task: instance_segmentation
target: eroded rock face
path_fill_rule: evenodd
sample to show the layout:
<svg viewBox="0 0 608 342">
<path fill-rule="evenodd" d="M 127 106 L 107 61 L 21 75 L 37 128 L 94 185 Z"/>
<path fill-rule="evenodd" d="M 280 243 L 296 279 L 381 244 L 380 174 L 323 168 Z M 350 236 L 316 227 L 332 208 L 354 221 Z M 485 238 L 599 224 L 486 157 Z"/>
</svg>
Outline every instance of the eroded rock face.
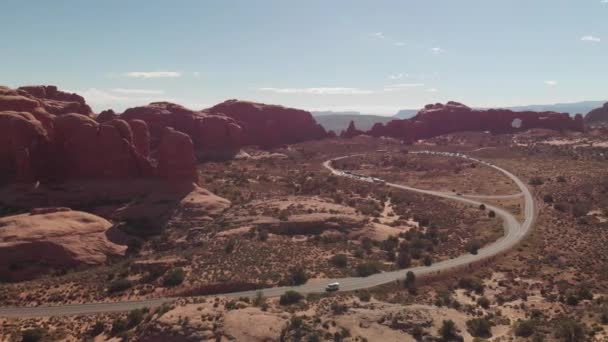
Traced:
<svg viewBox="0 0 608 342">
<path fill-rule="evenodd" d="M 427 106 L 411 119 L 390 121 L 386 124 L 376 124 L 366 133 L 375 136 L 388 136 L 402 139 L 408 142 L 460 131 L 489 131 L 493 133 L 505 133 L 536 128 L 544 128 L 556 130 L 567 130 L 584 131 L 584 125 L 582 115 L 577 115 L 573 120 L 567 113 L 543 112 L 516 112 L 501 109 L 479 110 L 472 109 L 462 104 L 455 102 L 449 102 L 445 104 L 432 104 Z"/>
<path fill-rule="evenodd" d="M 149 160 L 139 153 L 135 146 L 131 126 L 123 120 L 114 120 L 101 124 L 90 118 L 79 114 L 67 114 L 55 118 L 55 139 L 57 164 L 57 172 L 59 176 L 68 179 L 99 178 L 120 178 L 151 177 L 155 173 Z"/>
<path fill-rule="evenodd" d="M 276 105 L 272 105 L 236 100 L 229 100 L 207 109 L 208 112 L 216 114 L 223 114 L 235 120 L 243 129 L 244 136 L 243 145 L 257 145 L 265 148 L 301 142 L 309 140 L 321 139 L 327 137 L 327 133 L 323 127 L 316 123 L 310 112 Z"/>
<path fill-rule="evenodd" d="M 164 130 L 158 150 L 158 172 L 161 177 L 170 181 L 196 182 L 198 178 L 196 167 L 196 161 L 194 155 L 194 149 L 192 141 L 188 135 L 167 126 Z"/>
<path fill-rule="evenodd" d="M 187 134 L 192 140 L 197 157 L 202 160 L 211 159 L 224 159 L 233 157 L 241 146 L 242 140 L 242 128 L 232 119 L 226 116 L 194 111 L 173 103 L 165 102 L 157 102 L 144 106 L 127 109 L 120 117 L 126 120 L 141 120 L 147 123 L 150 131 L 152 148 L 159 146 L 165 128 L 170 127 Z"/>
<path fill-rule="evenodd" d="M 0 113 L 0 182 L 7 181 L 29 182 L 34 180 L 41 176 L 40 172 L 44 166 L 50 142 L 46 131 L 40 122 L 32 114 L 25 112 L 5 111 Z"/>
<path fill-rule="evenodd" d="M 585 123 L 589 124 L 593 124 L 602 123 L 608 122 L 608 102 L 601 106 L 603 107 L 597 108 L 589 112 L 584 118 Z"/>
<path fill-rule="evenodd" d="M 48 112 L 54 115 L 62 115 L 70 113 L 77 113 L 89 116 L 93 114 L 91 108 L 86 104 L 85 99 L 81 96 L 73 93 L 69 93 L 61 91 L 55 86 L 49 86 L 26 86 L 18 88 L 19 93 L 30 95 L 38 100 L 43 108 Z"/>
<path fill-rule="evenodd" d="M 127 248 L 116 244 L 107 239 L 107 232 L 113 226 L 110 222 L 92 214 L 60 208 L 62 210 L 41 210 L 30 213 L 0 218 L 0 274 L 1 279 L 9 281 L 17 281 L 31 278 L 50 269 L 65 269 L 74 267 L 82 264 L 95 265 L 103 264 L 110 255 L 124 255 Z"/>
</svg>

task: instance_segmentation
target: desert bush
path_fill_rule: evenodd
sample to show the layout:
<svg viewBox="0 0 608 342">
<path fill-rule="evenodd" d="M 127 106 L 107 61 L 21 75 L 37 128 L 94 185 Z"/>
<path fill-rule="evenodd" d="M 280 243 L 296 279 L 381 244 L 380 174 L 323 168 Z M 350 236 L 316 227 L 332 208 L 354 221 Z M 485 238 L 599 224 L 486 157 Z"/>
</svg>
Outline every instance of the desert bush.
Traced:
<svg viewBox="0 0 608 342">
<path fill-rule="evenodd" d="M 296 266 L 291 268 L 290 268 L 287 281 L 291 285 L 301 285 L 307 282 L 308 278 L 308 275 L 302 266 Z"/>
<path fill-rule="evenodd" d="M 115 335 L 125 331 L 127 330 L 127 321 L 122 318 L 115 318 L 112 322 L 111 334 Z"/>
<path fill-rule="evenodd" d="M 480 294 L 484 292 L 484 287 L 482 282 L 479 278 L 469 277 L 464 277 L 460 279 L 458 283 L 458 287 L 468 290 L 473 291 Z"/>
<path fill-rule="evenodd" d="M 490 210 L 488 213 L 488 217 L 493 218 L 497 215 L 496 214 L 493 210 Z"/>
<path fill-rule="evenodd" d="M 357 265 L 356 270 L 356 275 L 360 277 L 367 277 L 369 276 L 380 272 L 379 266 L 377 263 L 373 262 L 365 262 Z"/>
<path fill-rule="evenodd" d="M 444 320 L 441 327 L 439 331 L 439 333 L 442 339 L 442 341 L 448 342 L 449 341 L 462 341 L 463 339 L 457 332 L 456 326 L 454 322 L 451 320 Z"/>
<path fill-rule="evenodd" d="M 481 248 L 481 242 L 477 240 L 472 240 L 468 241 L 465 247 L 468 252 L 475 255 L 478 253 L 479 248 Z"/>
<path fill-rule="evenodd" d="M 477 301 L 477 304 L 481 307 L 485 309 L 488 309 L 490 305 L 490 300 L 488 298 L 484 297 L 480 297 Z"/>
<path fill-rule="evenodd" d="M 100 321 L 97 321 L 91 328 L 89 332 L 89 335 L 93 337 L 97 336 L 104 332 L 105 330 L 105 326 L 104 322 Z"/>
<path fill-rule="evenodd" d="M 544 184 L 544 183 L 541 177 L 536 176 L 531 178 L 530 177 L 529 184 L 532 185 L 536 186 L 540 185 Z"/>
<path fill-rule="evenodd" d="M 546 203 L 553 203 L 554 200 L 552 195 L 551 194 L 547 194 L 543 196 L 543 201 Z"/>
<path fill-rule="evenodd" d="M 346 255 L 342 254 L 336 254 L 338 255 L 334 255 L 330 260 L 331 263 L 337 267 L 344 268 L 346 267 L 348 263 L 348 259 Z"/>
<path fill-rule="evenodd" d="M 521 320 L 516 323 L 516 324 L 514 332 L 516 336 L 521 337 L 528 337 L 532 336 L 535 332 L 535 330 L 536 322 L 532 320 Z"/>
<path fill-rule="evenodd" d="M 556 331 L 555 336 L 565 342 L 577 342 L 584 341 L 586 336 L 585 327 L 580 323 L 570 318 L 566 318 L 556 322 Z"/>
<path fill-rule="evenodd" d="M 297 303 L 303 299 L 304 297 L 303 295 L 296 291 L 292 291 L 290 290 L 281 295 L 279 301 L 280 305 L 289 305 Z"/>
<path fill-rule="evenodd" d="M 131 311 L 130 311 L 127 317 L 127 329 L 131 329 L 137 326 L 143 321 L 145 310 L 139 309 L 135 309 Z"/>
<path fill-rule="evenodd" d="M 416 294 L 417 290 L 416 283 L 416 278 L 415 274 L 411 271 L 408 271 L 404 280 L 404 286 L 408 291 L 411 294 Z"/>
<path fill-rule="evenodd" d="M 411 266 L 411 259 L 409 253 L 405 252 L 399 252 L 398 255 L 396 262 L 398 268 L 403 269 Z"/>
<path fill-rule="evenodd" d="M 185 274 L 182 268 L 180 267 L 179 267 L 169 270 L 163 279 L 163 286 L 168 287 L 173 287 L 182 284 L 185 278 Z"/>
<path fill-rule="evenodd" d="M 475 337 L 488 338 L 492 336 L 491 331 L 491 322 L 486 318 L 474 318 L 466 322 L 467 329 L 471 335 Z"/>
<path fill-rule="evenodd" d="M 132 282 L 128 279 L 124 278 L 120 278 L 111 282 L 108 287 L 108 292 L 110 293 L 114 293 L 121 292 L 130 288 L 133 286 Z"/>
<path fill-rule="evenodd" d="M 364 290 L 362 291 L 357 292 L 358 299 L 364 302 L 369 302 L 371 299 L 371 295 L 369 292 L 369 291 Z"/>
<path fill-rule="evenodd" d="M 32 328 L 34 329 L 29 329 L 25 330 L 21 333 L 23 342 L 35 342 L 42 341 L 44 337 L 48 334 L 47 330 L 43 328 Z"/>
</svg>

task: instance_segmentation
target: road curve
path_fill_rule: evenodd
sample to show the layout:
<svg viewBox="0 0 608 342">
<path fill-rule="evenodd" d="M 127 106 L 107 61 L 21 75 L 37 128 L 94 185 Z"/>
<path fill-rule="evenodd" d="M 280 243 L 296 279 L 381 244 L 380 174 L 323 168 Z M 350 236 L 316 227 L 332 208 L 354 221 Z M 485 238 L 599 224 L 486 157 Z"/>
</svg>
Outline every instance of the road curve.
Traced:
<svg viewBox="0 0 608 342">
<path fill-rule="evenodd" d="M 514 215 L 500 208 L 488 204 L 484 204 L 488 210 L 492 210 L 504 220 L 505 235 L 496 241 L 480 249 L 476 255 L 466 254 L 450 259 L 435 263 L 430 266 L 421 266 L 400 270 L 375 274 L 368 277 L 354 277 L 330 279 L 322 283 L 306 284 L 299 286 L 277 287 L 269 288 L 257 291 L 248 291 L 224 294 L 224 296 L 233 297 L 255 296 L 258 291 L 267 297 L 277 297 L 290 290 L 306 293 L 315 293 L 324 292 L 326 284 L 330 282 L 340 282 L 340 291 L 350 291 L 368 288 L 396 281 L 404 278 L 407 272 L 412 271 L 418 276 L 433 275 L 481 261 L 506 251 L 522 240 L 532 227 L 535 217 L 535 210 L 533 197 L 526 185 L 512 173 L 497 166 L 459 154 L 458 156 L 480 162 L 501 172 L 514 181 L 521 191 L 525 200 L 525 219 L 523 223 L 518 222 Z M 22 318 L 44 316 L 82 315 L 115 312 L 121 312 L 146 307 L 154 307 L 175 300 L 175 298 L 161 298 L 127 302 L 73 304 L 54 306 L 20 307 L 0 307 L 0 317 L 15 317 Z M 472 199 L 448 193 L 419 189 L 400 184 L 386 183 L 384 186 L 431 195 L 478 206 L 483 203 Z M 350 157 L 346 156 L 325 161 L 322 165 L 333 174 L 339 176 L 349 176 L 331 166 L 332 161 Z"/>
</svg>

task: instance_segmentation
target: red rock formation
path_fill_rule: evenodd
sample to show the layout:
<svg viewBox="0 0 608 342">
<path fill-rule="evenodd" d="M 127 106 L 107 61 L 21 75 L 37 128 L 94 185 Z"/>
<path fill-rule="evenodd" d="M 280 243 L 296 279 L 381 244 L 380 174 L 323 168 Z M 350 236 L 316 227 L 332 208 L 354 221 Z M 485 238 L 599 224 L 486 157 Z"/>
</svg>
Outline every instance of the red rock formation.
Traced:
<svg viewBox="0 0 608 342">
<path fill-rule="evenodd" d="M 91 265 L 103 264 L 109 255 L 124 255 L 128 247 L 118 245 L 110 241 L 107 236 L 108 230 L 112 227 L 112 223 L 100 217 L 87 213 L 62 209 L 60 210 L 39 210 L 29 214 L 24 214 L 0 218 L 0 261 L 0 279 L 6 281 L 18 281 L 33 278 L 50 269 L 57 268 L 64 269 L 84 264 Z"/>
<path fill-rule="evenodd" d="M 243 145 L 258 145 L 264 148 L 296 143 L 304 141 L 325 138 L 327 135 L 323 127 L 316 123 L 310 112 L 274 105 L 269 105 L 244 101 L 234 100 L 229 100 L 208 109 L 208 112 L 216 114 L 223 114 L 235 120 L 243 128 L 244 136 Z"/>
<path fill-rule="evenodd" d="M 54 121 L 56 138 L 55 139 L 58 174 L 62 177 L 68 179 L 95 178 L 118 178 L 151 177 L 154 172 L 150 162 L 142 155 L 138 153 L 133 141 L 133 134 L 128 123 L 122 120 L 113 120 L 101 125 L 91 118 L 78 114 L 69 114 L 56 117 Z"/>
<path fill-rule="evenodd" d="M 196 167 L 196 161 L 194 155 L 194 149 L 192 141 L 188 135 L 167 126 L 164 130 L 158 150 L 158 170 L 160 177 L 170 181 L 193 182 L 197 182 L 198 178 Z"/>
<path fill-rule="evenodd" d="M 588 124 L 595 124 L 604 123 L 608 122 L 608 102 L 601 107 L 595 109 L 586 114 L 585 118 L 584 116 L 584 121 Z"/>
<path fill-rule="evenodd" d="M 340 137 L 345 138 L 352 138 L 356 136 L 364 134 L 364 132 L 359 130 L 355 127 L 354 121 L 350 121 L 349 125 L 346 130 L 341 132 Z"/>
<path fill-rule="evenodd" d="M 47 155 L 46 154 L 49 143 L 49 138 L 46 131 L 40 122 L 32 114 L 24 112 L 5 111 L 0 113 L 0 181 L 17 181 L 24 182 L 36 180 L 44 166 Z"/>
<path fill-rule="evenodd" d="M 105 110 L 99 113 L 95 119 L 97 121 L 100 123 L 103 123 L 108 121 L 113 120 L 118 118 L 118 114 L 116 114 L 113 110 L 109 109 L 110 110 Z"/>
<path fill-rule="evenodd" d="M 166 102 L 157 102 L 144 106 L 127 109 L 120 117 L 126 120 L 138 119 L 146 122 L 149 128 L 151 137 L 151 144 L 153 148 L 158 147 L 165 128 L 170 127 L 189 135 L 193 142 L 196 154 L 200 159 L 222 159 L 231 157 L 237 152 L 241 145 L 242 135 L 242 129 L 235 121 L 225 116 L 193 111 L 179 105 Z"/>
<path fill-rule="evenodd" d="M 475 110 L 456 102 L 449 102 L 445 105 L 441 104 L 428 105 L 413 118 L 404 120 L 394 120 L 384 124 L 375 124 L 368 133 L 373 136 L 388 136 L 403 139 L 408 142 L 454 132 L 463 131 L 489 131 L 493 133 L 506 133 L 535 128 L 544 128 L 556 130 L 567 130 L 584 131 L 582 116 L 578 115 L 573 119 L 567 114 L 551 112 L 516 112 L 501 109 Z"/>
<path fill-rule="evenodd" d="M 81 96 L 76 94 L 59 91 L 56 86 L 26 86 L 18 88 L 18 93 L 25 95 L 29 95 L 35 98 L 40 102 L 42 107 L 48 112 L 55 115 L 61 115 L 71 113 L 77 113 L 89 116 L 93 115 L 91 108 L 86 104 L 85 99 Z"/>
<path fill-rule="evenodd" d="M 148 127 L 145 121 L 139 120 L 130 120 L 129 123 L 133 136 L 133 142 L 139 154 L 147 158 L 150 153 L 150 135 Z"/>
</svg>

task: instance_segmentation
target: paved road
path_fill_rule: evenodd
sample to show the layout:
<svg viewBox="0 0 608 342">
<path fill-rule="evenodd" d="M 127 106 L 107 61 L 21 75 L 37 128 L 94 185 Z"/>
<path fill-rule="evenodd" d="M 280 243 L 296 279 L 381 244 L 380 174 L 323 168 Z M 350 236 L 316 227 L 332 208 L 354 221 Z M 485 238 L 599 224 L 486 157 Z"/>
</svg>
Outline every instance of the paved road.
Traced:
<svg viewBox="0 0 608 342">
<path fill-rule="evenodd" d="M 508 250 L 518 243 L 531 230 L 535 217 L 535 209 L 532 195 L 524 183 L 513 174 L 497 166 L 459 154 L 457 157 L 465 158 L 480 162 L 501 172 L 514 181 L 521 190 L 525 200 L 525 219 L 522 224 L 510 213 L 500 208 L 485 203 L 487 210 L 493 210 L 504 222 L 505 234 L 502 238 L 480 249 L 477 255 L 467 254 L 451 259 L 435 263 L 430 266 L 422 266 L 406 269 L 376 274 L 365 278 L 355 277 L 331 279 L 321 283 L 287 287 L 276 287 L 260 290 L 266 298 L 279 296 L 289 290 L 293 290 L 303 293 L 316 293 L 323 292 L 327 283 L 334 282 L 340 282 L 340 291 L 350 291 L 368 288 L 396 281 L 404 278 L 408 271 L 414 272 L 416 276 L 433 275 L 484 260 Z M 145 307 L 154 307 L 174 300 L 174 298 L 162 298 L 149 300 L 108 303 L 95 303 L 52 306 L 26 307 L 8 307 L 0 308 L 0 317 L 27 317 L 46 316 L 79 315 L 125 311 Z M 417 192 L 479 206 L 482 202 L 449 193 L 418 189 L 404 185 L 389 183 L 380 186 L 388 186 L 404 190 Z M 353 177 L 333 168 L 331 161 L 351 157 L 345 156 L 324 162 L 323 166 L 337 176 Z M 255 296 L 257 291 L 246 291 L 235 293 L 225 294 L 229 297 Z M 369 183 L 369 179 L 358 178 Z"/>
</svg>

